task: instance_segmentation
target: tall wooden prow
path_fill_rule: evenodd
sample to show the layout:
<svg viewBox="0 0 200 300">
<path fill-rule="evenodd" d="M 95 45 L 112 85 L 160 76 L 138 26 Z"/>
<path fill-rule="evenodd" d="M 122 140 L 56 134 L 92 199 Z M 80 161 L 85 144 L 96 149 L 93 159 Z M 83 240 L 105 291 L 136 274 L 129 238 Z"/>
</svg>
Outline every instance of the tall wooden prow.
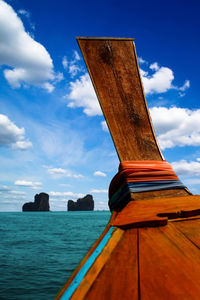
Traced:
<svg viewBox="0 0 200 300">
<path fill-rule="evenodd" d="M 194 196 L 185 188 L 130 193 L 131 201 L 120 211 L 113 211 L 111 218 L 105 230 L 80 264 L 58 295 L 56 299 L 120 299 L 200 299 L 200 254 L 199 250 L 200 244 L 200 196 Z M 162 161 L 163 157 L 158 145 L 148 110 L 140 75 L 134 43 L 134 39 L 120 38 L 77 38 L 78 42 L 88 69 L 93 84 L 117 151 L 120 161 Z"/>
</svg>

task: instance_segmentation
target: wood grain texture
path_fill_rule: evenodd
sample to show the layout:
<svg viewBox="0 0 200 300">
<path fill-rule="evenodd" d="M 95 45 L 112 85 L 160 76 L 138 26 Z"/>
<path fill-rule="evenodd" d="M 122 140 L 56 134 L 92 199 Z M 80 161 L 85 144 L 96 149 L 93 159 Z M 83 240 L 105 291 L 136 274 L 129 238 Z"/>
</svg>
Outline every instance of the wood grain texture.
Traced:
<svg viewBox="0 0 200 300">
<path fill-rule="evenodd" d="M 183 217 L 183 218 L 198 215 L 200 215 L 200 196 L 185 196 L 183 197 L 164 198 L 156 199 L 151 199 L 144 201 L 130 201 L 122 211 L 118 213 L 112 223 L 113 226 L 117 226 L 121 228 L 139 227 L 154 226 L 161 226 L 167 224 L 168 218 L 173 219 Z"/>
<path fill-rule="evenodd" d="M 138 299 L 138 268 L 137 235 L 137 229 L 133 229 L 129 230 L 126 230 L 121 240 L 115 249 L 107 262 L 94 283 L 91 287 L 86 296 L 85 299 L 90 300 L 114 299 L 116 300 L 129 299 L 133 300 Z"/>
<path fill-rule="evenodd" d="M 180 231 L 193 243 L 200 249 L 200 219 L 192 220 L 187 220 L 183 222 L 173 222 L 174 227 L 176 227 L 176 229 Z"/>
<path fill-rule="evenodd" d="M 143 300 L 157 299 L 168 300 L 180 299 L 181 300 L 185 299 L 190 300 L 199 299 L 200 295 L 200 250 L 192 243 L 175 227 L 174 223 L 170 223 L 164 227 L 149 228 L 139 229 L 139 262 L 140 284 L 140 299 Z"/>
<path fill-rule="evenodd" d="M 82 39 L 77 39 L 93 83 L 97 95 L 109 128 L 118 154 L 120 160 L 162 160 L 162 155 L 157 144 L 149 116 L 138 67 L 134 44 L 132 40 L 94 39 Z"/>
<path fill-rule="evenodd" d="M 100 104 L 102 109 L 117 151 L 120 161 L 137 160 L 164 160 L 158 145 L 151 120 L 148 110 L 140 75 L 134 43 L 133 39 L 113 38 L 86 38 L 82 37 L 77 39 L 79 46 L 81 50 L 92 81 Z M 138 199 L 149 198 L 164 196 L 168 197 L 177 195 L 182 196 L 189 194 L 188 190 L 184 189 L 172 190 L 138 193 L 131 194 L 131 197 Z"/>
<path fill-rule="evenodd" d="M 89 299 L 85 297 L 87 296 L 86 295 L 97 278 L 102 269 L 105 265 L 109 259 L 111 257 L 112 253 L 118 244 L 122 237 L 124 233 L 124 231 L 120 229 L 116 229 L 112 235 L 110 239 L 103 249 L 99 256 L 98 256 L 93 264 L 89 270 L 86 274 L 81 282 L 70 299 L 72 300 L 76 300 Z"/>
<path fill-rule="evenodd" d="M 155 198 L 172 197 L 176 196 L 179 197 L 183 196 L 192 195 L 192 193 L 187 189 L 171 189 L 167 190 L 155 191 L 141 192 L 135 193 L 131 193 L 131 199 L 134 200 L 146 200 Z"/>
</svg>

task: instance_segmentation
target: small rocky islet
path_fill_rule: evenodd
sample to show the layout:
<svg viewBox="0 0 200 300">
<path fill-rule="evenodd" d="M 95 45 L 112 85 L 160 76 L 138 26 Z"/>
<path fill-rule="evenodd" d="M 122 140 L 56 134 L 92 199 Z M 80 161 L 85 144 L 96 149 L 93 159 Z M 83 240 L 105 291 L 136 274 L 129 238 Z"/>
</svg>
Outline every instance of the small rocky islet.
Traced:
<svg viewBox="0 0 200 300">
<path fill-rule="evenodd" d="M 50 211 L 49 196 L 47 193 L 41 192 L 43 193 L 37 194 L 34 197 L 34 202 L 30 202 L 26 203 L 22 206 L 22 211 Z M 88 194 L 84 197 L 77 200 L 78 201 L 68 200 L 67 206 L 67 210 L 70 211 L 93 211 L 94 209 L 94 203 L 93 196 Z"/>
<path fill-rule="evenodd" d="M 77 200 L 76 202 L 72 200 L 68 200 L 68 207 L 67 205 L 68 211 L 93 211 L 94 209 L 94 203 L 93 196 L 88 194 L 84 197 Z"/>
<path fill-rule="evenodd" d="M 22 208 L 22 211 L 50 211 L 49 199 L 49 195 L 47 193 L 41 192 L 43 193 L 37 194 L 34 197 L 34 202 L 29 202 L 24 204 Z"/>
</svg>

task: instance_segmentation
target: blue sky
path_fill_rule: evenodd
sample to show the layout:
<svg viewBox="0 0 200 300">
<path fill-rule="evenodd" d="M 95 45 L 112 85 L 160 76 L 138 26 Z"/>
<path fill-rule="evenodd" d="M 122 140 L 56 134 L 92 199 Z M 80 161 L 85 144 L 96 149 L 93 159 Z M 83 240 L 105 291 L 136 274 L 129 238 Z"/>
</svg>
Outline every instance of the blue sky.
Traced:
<svg viewBox="0 0 200 300">
<path fill-rule="evenodd" d="M 198 1 L 107 1 L 60 1 L 50 0 L 36 1 L 14 0 L 4 1 L 0 0 L 0 167 L 0 211 L 20 211 L 24 202 L 32 201 L 35 194 L 41 192 L 49 193 L 51 210 L 67 210 L 67 199 L 75 200 L 89 193 L 93 195 L 95 202 L 95 209 L 107 209 L 107 190 L 111 179 L 117 171 L 119 162 L 81 55 L 75 37 L 81 36 L 134 37 L 146 96 L 155 128 L 165 159 L 169 161 L 185 184 L 195 193 L 200 193 L 200 107 L 198 91 L 200 62 L 199 58 L 200 44 L 199 27 L 200 29 L 199 11 L 200 5 Z"/>
</svg>

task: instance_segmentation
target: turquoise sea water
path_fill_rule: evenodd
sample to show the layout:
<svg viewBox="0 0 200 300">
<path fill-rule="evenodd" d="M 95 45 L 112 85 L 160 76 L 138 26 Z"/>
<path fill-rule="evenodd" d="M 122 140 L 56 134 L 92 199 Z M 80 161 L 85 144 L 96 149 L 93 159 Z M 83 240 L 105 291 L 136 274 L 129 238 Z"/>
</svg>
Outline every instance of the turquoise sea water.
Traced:
<svg viewBox="0 0 200 300">
<path fill-rule="evenodd" d="M 15 299 L 26 300 L 33 299 L 41 300 L 43 299 L 48 300 L 53 299 L 76 267 L 105 228 L 110 216 L 110 212 L 106 211 L 94 211 L 92 212 L 36 212 L 0 213 L 0 300 L 7 300 Z"/>
</svg>

